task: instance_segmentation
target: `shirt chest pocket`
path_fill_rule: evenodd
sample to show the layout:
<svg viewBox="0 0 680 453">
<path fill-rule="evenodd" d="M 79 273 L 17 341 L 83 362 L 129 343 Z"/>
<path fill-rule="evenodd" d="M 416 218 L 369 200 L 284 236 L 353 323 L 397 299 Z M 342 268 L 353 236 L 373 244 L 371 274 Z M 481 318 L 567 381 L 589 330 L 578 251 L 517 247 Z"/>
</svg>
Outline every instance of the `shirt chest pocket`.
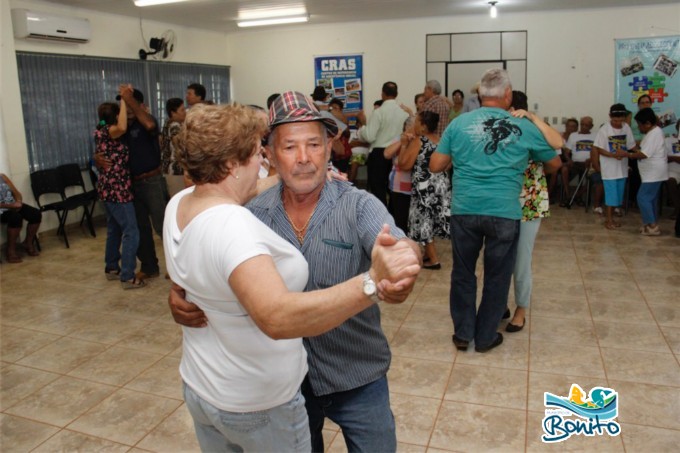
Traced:
<svg viewBox="0 0 680 453">
<path fill-rule="evenodd" d="M 354 269 L 358 267 L 361 260 L 360 254 L 362 249 L 355 244 L 335 239 L 322 239 L 317 256 L 318 260 L 318 265 L 313 268 L 310 262 L 310 270 L 313 274 L 316 287 L 320 289 L 330 287 L 338 283 L 342 282 L 355 275 Z"/>
</svg>

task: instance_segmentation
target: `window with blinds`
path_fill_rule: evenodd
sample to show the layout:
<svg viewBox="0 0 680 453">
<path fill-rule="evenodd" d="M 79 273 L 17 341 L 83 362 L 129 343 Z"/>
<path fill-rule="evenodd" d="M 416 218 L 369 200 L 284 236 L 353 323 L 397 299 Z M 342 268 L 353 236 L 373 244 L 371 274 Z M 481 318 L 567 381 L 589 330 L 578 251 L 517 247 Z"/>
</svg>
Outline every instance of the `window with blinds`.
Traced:
<svg viewBox="0 0 680 453">
<path fill-rule="evenodd" d="M 121 59 L 23 52 L 17 52 L 18 71 L 30 167 L 31 172 L 76 162 L 85 167 L 92 155 L 94 143 L 92 135 L 97 123 L 97 106 L 103 102 L 114 101 L 120 83 L 130 83 L 144 93 L 146 104 L 162 126 L 165 119 L 165 102 L 172 97 L 184 98 L 187 86 L 192 83 L 202 83 L 206 88 L 207 94 L 206 99 L 219 103 L 230 103 L 230 68 L 226 66 L 204 65 L 199 64 Z"/>
</svg>

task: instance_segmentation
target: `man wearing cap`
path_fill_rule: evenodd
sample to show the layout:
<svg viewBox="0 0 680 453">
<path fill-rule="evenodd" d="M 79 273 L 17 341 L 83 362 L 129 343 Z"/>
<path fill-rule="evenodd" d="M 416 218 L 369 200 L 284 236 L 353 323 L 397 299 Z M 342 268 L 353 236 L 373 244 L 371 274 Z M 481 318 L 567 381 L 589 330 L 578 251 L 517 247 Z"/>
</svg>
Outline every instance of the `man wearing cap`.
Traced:
<svg viewBox="0 0 680 453">
<path fill-rule="evenodd" d="M 263 222 L 299 249 L 309 263 L 309 279 L 305 292 L 328 287 L 363 273 L 369 268 L 372 246 L 383 224 L 388 224 L 394 237 L 408 242 L 419 258 L 418 247 L 398 229 L 382 204 L 374 197 L 344 182 L 326 179 L 326 166 L 331 150 L 329 138 L 338 132 L 335 122 L 321 115 L 310 99 L 299 93 L 288 91 L 274 101 L 270 110 L 271 133 L 269 137 L 268 151 L 281 179 L 281 183 L 263 193 L 250 202 L 247 207 Z M 313 451 L 324 451 L 322 431 L 325 416 L 341 427 L 349 451 L 397 451 L 394 420 L 390 407 L 386 374 L 390 364 L 391 356 L 388 344 L 380 325 L 380 310 L 376 304 L 325 334 L 303 340 L 308 356 L 309 372 L 302 386 L 308 412 Z M 175 321 L 186 326 L 200 327 L 205 325 L 205 317 L 197 307 L 184 301 L 177 291 L 171 291 L 169 302 Z M 397 290 L 393 287 L 381 288 L 381 296 L 389 303 L 403 303 L 415 283 L 415 276 L 406 282 L 405 289 Z M 366 281 L 365 290 L 371 286 Z"/>
<path fill-rule="evenodd" d="M 383 102 L 380 108 L 375 110 L 367 122 L 363 110 L 357 115 L 358 121 L 365 125 L 360 128 L 357 133 L 357 139 L 370 144 L 370 148 L 367 163 L 367 182 L 369 191 L 375 195 L 386 207 L 389 176 L 392 166 L 391 159 L 384 159 L 384 149 L 391 144 L 393 139 L 401 134 L 404 122 L 409 115 L 400 106 L 396 101 L 398 93 L 397 84 L 393 82 L 384 82 L 381 95 Z"/>
<path fill-rule="evenodd" d="M 605 227 L 610 230 L 621 226 L 620 221 L 613 221 L 613 210 L 622 206 L 626 181 L 628 174 L 628 152 L 637 148 L 632 130 L 625 120 L 629 112 L 623 104 L 618 103 L 611 106 L 609 115 L 610 121 L 602 126 L 597 133 L 593 146 L 594 152 L 598 154 L 605 195 L 606 216 Z"/>
<path fill-rule="evenodd" d="M 141 269 L 137 276 L 140 280 L 159 276 L 159 267 L 152 232 L 152 226 L 158 235 L 162 237 L 164 213 L 167 200 L 167 187 L 161 173 L 161 160 L 158 121 L 145 109 L 143 93 L 137 89 L 133 89 L 131 85 L 121 86 L 121 95 L 117 96 L 116 100 L 124 99 L 127 106 L 128 129 L 121 139 L 128 147 L 130 151 L 129 163 L 133 182 L 134 204 L 140 238 L 137 252 L 137 256 L 141 263 Z M 95 161 L 98 167 L 104 167 L 112 164 L 100 154 L 95 154 Z"/>
</svg>

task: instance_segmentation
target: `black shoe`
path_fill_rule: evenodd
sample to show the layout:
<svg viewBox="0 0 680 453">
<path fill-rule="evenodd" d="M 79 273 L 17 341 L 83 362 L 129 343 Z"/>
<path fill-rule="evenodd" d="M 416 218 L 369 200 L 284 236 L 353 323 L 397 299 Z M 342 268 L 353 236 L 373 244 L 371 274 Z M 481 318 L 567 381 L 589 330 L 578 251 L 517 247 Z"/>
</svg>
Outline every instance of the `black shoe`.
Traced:
<svg viewBox="0 0 680 453">
<path fill-rule="evenodd" d="M 464 340 L 460 339 L 454 334 L 453 336 L 452 334 L 452 340 L 458 351 L 467 351 L 469 345 L 469 341 Z"/>
<path fill-rule="evenodd" d="M 510 308 L 506 308 L 506 310 L 503 315 L 502 319 L 509 319 L 511 317 L 511 313 L 509 309 Z"/>
<path fill-rule="evenodd" d="M 516 325 L 509 323 L 507 325 L 505 330 L 508 332 L 512 333 L 521 331 L 525 325 L 526 321 L 526 318 L 525 318 L 522 325 Z"/>
<path fill-rule="evenodd" d="M 423 265 L 424 270 L 425 269 L 432 270 L 440 270 L 441 268 L 441 264 L 439 263 L 435 263 L 437 264 Z"/>
<path fill-rule="evenodd" d="M 500 345 L 503 341 L 503 337 L 501 333 L 497 333 L 497 336 L 495 340 L 489 345 L 485 347 L 483 347 L 475 346 L 475 351 L 481 353 L 485 353 Z"/>
</svg>

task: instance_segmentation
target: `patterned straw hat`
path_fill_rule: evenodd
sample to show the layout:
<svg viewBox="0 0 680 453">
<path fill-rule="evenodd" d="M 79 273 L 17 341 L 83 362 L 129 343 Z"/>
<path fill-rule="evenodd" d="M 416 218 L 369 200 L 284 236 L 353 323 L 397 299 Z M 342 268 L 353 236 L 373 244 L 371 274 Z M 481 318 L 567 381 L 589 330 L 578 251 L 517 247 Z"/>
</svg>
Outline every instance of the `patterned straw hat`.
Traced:
<svg viewBox="0 0 680 453">
<path fill-rule="evenodd" d="M 320 121 L 326 128 L 329 135 L 335 136 L 338 132 L 338 127 L 333 119 L 322 116 L 310 98 L 301 93 L 292 91 L 288 91 L 283 93 L 274 100 L 269 111 L 269 121 L 271 129 L 282 124 L 299 122 Z"/>
</svg>

